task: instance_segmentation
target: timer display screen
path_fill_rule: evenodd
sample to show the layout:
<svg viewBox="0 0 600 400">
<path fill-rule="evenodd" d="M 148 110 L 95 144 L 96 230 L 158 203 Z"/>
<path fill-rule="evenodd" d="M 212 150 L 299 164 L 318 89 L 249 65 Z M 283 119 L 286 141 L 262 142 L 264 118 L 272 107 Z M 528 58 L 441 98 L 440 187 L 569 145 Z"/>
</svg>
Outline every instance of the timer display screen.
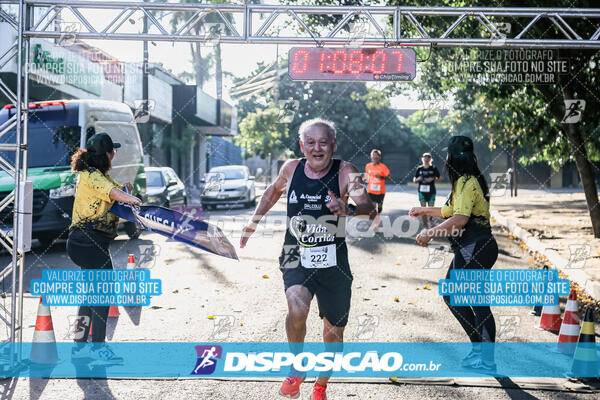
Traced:
<svg viewBox="0 0 600 400">
<path fill-rule="evenodd" d="M 414 79 L 416 74 L 416 52 L 410 48 L 319 48 L 296 47 L 289 50 L 288 65 L 288 74 L 292 80 L 359 81 L 409 81 Z"/>
</svg>

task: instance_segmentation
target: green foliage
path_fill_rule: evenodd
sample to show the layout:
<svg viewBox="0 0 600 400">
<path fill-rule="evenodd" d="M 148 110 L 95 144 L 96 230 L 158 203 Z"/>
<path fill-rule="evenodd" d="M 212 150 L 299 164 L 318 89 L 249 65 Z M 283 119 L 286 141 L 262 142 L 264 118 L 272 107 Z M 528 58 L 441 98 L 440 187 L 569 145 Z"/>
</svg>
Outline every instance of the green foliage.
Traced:
<svg viewBox="0 0 600 400">
<path fill-rule="evenodd" d="M 378 110 L 385 107 L 389 107 L 390 105 L 389 99 L 385 92 L 378 90 L 368 89 L 367 93 L 359 96 L 355 94 L 352 94 L 351 99 L 355 101 L 362 101 L 368 109 L 373 109 Z"/>
<path fill-rule="evenodd" d="M 445 151 L 443 150 L 446 146 L 451 133 L 453 116 L 449 115 L 431 123 L 423 123 L 428 118 L 438 118 L 438 115 L 427 115 L 427 111 L 420 110 L 406 118 L 404 122 L 410 130 L 412 139 L 410 145 L 414 153 L 418 156 L 426 152 L 431 152 L 434 158 L 441 159 L 445 156 Z"/>
<path fill-rule="evenodd" d="M 408 143 L 409 129 L 401 123 L 394 111 L 389 108 L 387 100 L 378 94 L 376 90 L 367 88 L 365 82 L 347 82 L 343 83 L 329 82 L 294 82 L 286 78 L 281 80 L 280 93 L 282 99 L 299 100 L 299 107 L 295 117 L 290 126 L 291 135 L 287 144 L 296 154 L 300 154 L 297 138 L 298 129 L 301 123 L 307 119 L 319 117 L 330 120 L 335 123 L 337 129 L 338 143 L 337 154 L 350 162 L 368 157 L 369 152 L 373 148 L 399 149 Z"/>
<path fill-rule="evenodd" d="M 256 155 L 266 157 L 268 153 L 276 154 L 285 148 L 284 140 L 286 139 L 288 132 L 287 125 L 280 123 L 279 110 L 272 106 L 265 108 L 247 114 L 239 126 L 239 135 L 235 137 L 235 143 L 243 148 L 250 155 Z"/>
<path fill-rule="evenodd" d="M 378 4 L 378 2 L 374 0 L 283 0 L 280 2 L 287 4 L 326 6 L 354 6 Z M 310 16 L 303 18 L 308 27 L 316 30 L 319 27 L 326 27 L 330 29 L 343 18 L 340 16 L 310 15 Z M 351 24 L 359 18 L 356 16 L 350 19 Z M 302 29 L 298 30 L 302 32 Z"/>
<path fill-rule="evenodd" d="M 188 160 L 191 148 L 195 145 L 195 138 L 198 134 L 196 128 L 192 125 L 188 123 L 182 131 L 181 137 L 175 137 L 171 135 L 166 135 L 163 139 L 162 145 L 166 148 L 171 148 L 175 150 L 183 159 Z"/>
<path fill-rule="evenodd" d="M 488 140 L 492 148 L 500 148 L 508 151 L 514 147 L 519 149 L 520 161 L 525 164 L 544 161 L 556 168 L 568 161 L 574 161 L 573 150 L 564 133 L 564 125 L 560 123 L 565 107 L 564 98 L 584 98 L 587 103 L 582 120 L 578 126 L 589 160 L 600 161 L 600 130 L 595 111 L 600 109 L 600 57 L 597 51 L 579 50 L 560 50 L 559 59 L 569 59 L 571 73 L 563 77 L 558 84 L 542 85 L 479 84 L 462 78 L 447 68 L 449 63 L 476 59 L 478 49 L 431 48 L 416 48 L 419 57 L 427 60 L 418 64 L 420 78 L 411 85 L 420 93 L 421 100 L 451 100 L 457 112 L 455 122 L 447 127 L 451 133 L 468 134 L 481 141 Z M 394 6 L 501 7 L 558 7 L 555 2 L 547 0 L 499 0 L 491 4 L 489 0 L 458 1 L 454 0 L 388 0 L 385 4 Z M 491 35 L 475 18 L 469 17 L 462 21 L 450 37 L 468 36 L 488 39 Z M 442 35 L 454 19 L 429 16 L 418 16 L 419 20 L 431 35 Z M 531 34 L 547 38 L 564 38 L 563 34 L 548 20 L 541 19 L 530 30 Z M 524 29 L 530 20 L 508 16 L 491 18 L 494 23 L 511 23 L 512 36 Z M 583 19 L 566 21 L 583 37 L 591 37 L 598 27 Z M 329 28 L 339 20 L 330 16 L 307 21 L 311 27 L 317 26 Z M 370 5 L 371 1 L 349 0 L 336 0 L 332 5 Z M 596 2 L 589 0 L 576 0 L 568 7 L 581 8 L 592 8 Z M 410 35 L 418 35 L 414 27 L 405 21 L 401 27 Z M 287 3 L 306 4 L 304 0 L 287 0 Z M 405 87 L 396 84 L 398 93 Z"/>
<path fill-rule="evenodd" d="M 475 59 L 478 49 L 461 49 L 437 48 L 432 50 L 428 61 L 419 64 L 420 80 L 412 85 L 420 92 L 421 99 L 453 99 L 460 120 L 465 121 L 460 131 L 464 133 L 466 126 L 476 138 L 488 137 L 492 145 L 507 150 L 514 146 L 519 149 L 520 161 L 525 164 L 534 162 L 545 161 L 555 168 L 562 166 L 565 162 L 574 160 L 573 151 L 563 131 L 565 126 L 560 123 L 565 107 L 563 102 L 565 98 L 583 98 L 588 102 L 581 122 L 578 126 L 590 160 L 597 161 L 599 153 L 598 124 L 595 112 L 600 106 L 600 76 L 598 67 L 600 60 L 597 52 L 584 50 L 560 50 L 559 59 L 569 59 L 571 71 L 569 75 L 561 76 L 561 83 L 550 85 L 516 84 L 480 84 L 460 78 L 454 72 L 447 69 L 449 63 Z M 490 6 L 489 1 L 473 1 L 463 4 L 448 0 L 426 1 L 388 1 L 388 5 Z M 465 20 L 454 35 L 472 35 L 489 38 L 489 33 L 474 21 Z M 553 1 L 497 1 L 494 7 L 557 7 Z M 547 38 L 562 38 L 562 34 L 547 21 L 540 20 L 530 31 Z M 597 28 L 584 20 L 580 22 L 568 20 L 572 27 L 583 37 L 590 37 Z M 527 20 L 507 17 L 493 22 L 509 22 L 512 26 L 513 35 L 526 27 Z M 572 7 L 593 7 L 592 1 L 575 1 Z M 432 17 L 422 17 L 418 20 L 429 27 L 433 21 L 441 21 Z M 433 26 L 437 34 L 444 31 L 448 26 Z M 565 86 L 570 86 L 570 90 L 566 90 Z"/>
<path fill-rule="evenodd" d="M 419 65 L 419 78 L 412 85 L 420 94 L 421 100 L 433 99 L 436 103 L 450 99 L 457 116 L 449 127 L 450 132 L 470 135 L 481 141 L 488 137 L 490 148 L 502 149 L 508 154 L 517 154 L 521 163 L 546 162 L 556 169 L 569 161 L 575 161 L 584 190 L 595 237 L 600 238 L 600 209 L 595 181 L 600 175 L 597 168 L 590 161 L 600 161 L 600 131 L 597 114 L 600 107 L 600 52 L 592 49 L 559 49 L 557 60 L 568 60 L 569 72 L 557 76 L 558 81 L 550 84 L 530 83 L 511 84 L 482 82 L 459 75 L 449 67 L 462 61 L 477 60 L 476 49 L 430 48 L 416 50 L 419 57 L 427 56 Z M 489 0 L 385 0 L 389 6 L 502 7 L 557 7 L 556 1 L 547 0 L 495 0 L 492 5 Z M 515 18 L 510 15 L 489 17 L 493 24 L 506 23 L 511 25 L 508 37 L 514 37 L 528 27 L 522 38 L 565 39 L 565 34 L 547 18 L 542 18 L 529 27 L 532 18 Z M 461 22 L 448 37 L 453 38 L 467 37 L 491 39 L 490 32 L 471 14 Z M 430 36 L 441 36 L 456 19 L 429 15 L 416 17 Z M 586 107 L 578 123 L 562 124 L 566 109 L 566 100 L 586 100 Z M 582 38 L 591 38 L 599 28 L 585 18 L 576 20 L 566 17 L 566 22 Z M 571 8 L 592 8 L 597 6 L 597 0 L 572 0 L 567 6 Z M 340 19 L 322 16 L 308 22 L 328 28 Z M 404 18 L 401 29 L 410 36 L 422 36 Z M 369 1 L 355 1 L 365 6 Z M 434 136 L 440 132 L 425 132 Z"/>
<path fill-rule="evenodd" d="M 314 82 L 292 81 L 286 76 L 280 80 L 279 87 L 280 100 L 299 101 L 298 109 L 292 121 L 287 125 L 289 129 L 280 138 L 281 146 L 277 143 L 277 149 L 265 150 L 263 143 L 254 136 L 255 129 L 244 131 L 242 126 L 249 117 L 252 125 L 263 110 L 270 110 L 274 107 L 272 91 L 240 100 L 237 105 L 240 124 L 239 144 L 246 148 L 252 154 L 276 153 L 285 148 L 301 156 L 298 140 L 298 128 L 303 121 L 317 117 L 330 120 L 336 124 L 338 139 L 338 148 L 337 155 L 349 161 L 362 161 L 367 158 L 372 148 L 384 148 L 389 150 L 404 149 L 410 144 L 410 129 L 400 122 L 395 112 L 389 106 L 388 94 L 366 86 L 365 82 Z M 255 76 L 266 67 L 261 62 L 248 78 L 238 79 L 237 82 L 243 82 Z M 281 113 L 277 107 L 276 112 Z"/>
</svg>

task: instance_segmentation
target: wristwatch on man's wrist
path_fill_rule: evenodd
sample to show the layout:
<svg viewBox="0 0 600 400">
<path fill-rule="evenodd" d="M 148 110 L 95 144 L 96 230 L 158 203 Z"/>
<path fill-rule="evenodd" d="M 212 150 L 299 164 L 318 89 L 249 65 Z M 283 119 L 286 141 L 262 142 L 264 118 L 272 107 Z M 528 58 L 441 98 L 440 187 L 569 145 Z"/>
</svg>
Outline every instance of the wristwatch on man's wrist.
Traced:
<svg viewBox="0 0 600 400">
<path fill-rule="evenodd" d="M 356 206 L 351 204 L 348 204 L 347 207 L 350 212 L 348 215 L 349 216 L 354 216 L 356 211 Z"/>
</svg>

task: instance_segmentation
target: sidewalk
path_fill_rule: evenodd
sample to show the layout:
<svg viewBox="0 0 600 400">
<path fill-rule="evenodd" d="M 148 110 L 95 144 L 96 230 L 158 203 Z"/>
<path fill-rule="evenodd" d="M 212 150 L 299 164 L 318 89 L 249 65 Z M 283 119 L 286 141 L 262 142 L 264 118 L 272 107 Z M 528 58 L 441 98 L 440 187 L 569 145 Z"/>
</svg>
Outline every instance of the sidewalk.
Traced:
<svg viewBox="0 0 600 400">
<path fill-rule="evenodd" d="M 546 253 L 555 256 L 556 263 L 558 268 L 568 267 L 567 275 L 577 277 L 584 282 L 583 287 L 592 288 L 594 293 L 590 293 L 596 300 L 600 300 L 597 289 L 600 285 L 600 240 L 593 237 L 590 218 L 583 192 L 573 191 L 568 193 L 539 190 L 524 190 L 519 192 L 519 196 L 511 198 L 509 192 L 500 197 L 491 197 L 491 211 L 496 211 L 509 222 L 516 225 L 529 233 L 539 242 Z"/>
</svg>

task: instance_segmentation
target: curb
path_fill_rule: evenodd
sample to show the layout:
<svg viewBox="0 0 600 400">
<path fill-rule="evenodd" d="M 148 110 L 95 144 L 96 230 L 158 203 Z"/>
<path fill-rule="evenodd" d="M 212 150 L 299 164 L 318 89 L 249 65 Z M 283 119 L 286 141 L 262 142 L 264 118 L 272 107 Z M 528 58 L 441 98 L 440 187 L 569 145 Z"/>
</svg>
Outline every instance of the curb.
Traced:
<svg viewBox="0 0 600 400">
<path fill-rule="evenodd" d="M 569 280 L 576 282 L 582 288 L 594 299 L 600 300 L 600 282 L 592 281 L 583 269 L 568 268 L 569 262 L 563 258 L 554 250 L 547 249 L 542 243 L 527 231 L 519 226 L 516 222 L 502 215 L 497 210 L 490 210 L 491 217 L 498 223 L 508 229 L 511 234 L 519 238 L 530 248 L 538 252 L 547 258 L 550 264 L 548 267 L 559 270 L 567 276 Z"/>
</svg>

